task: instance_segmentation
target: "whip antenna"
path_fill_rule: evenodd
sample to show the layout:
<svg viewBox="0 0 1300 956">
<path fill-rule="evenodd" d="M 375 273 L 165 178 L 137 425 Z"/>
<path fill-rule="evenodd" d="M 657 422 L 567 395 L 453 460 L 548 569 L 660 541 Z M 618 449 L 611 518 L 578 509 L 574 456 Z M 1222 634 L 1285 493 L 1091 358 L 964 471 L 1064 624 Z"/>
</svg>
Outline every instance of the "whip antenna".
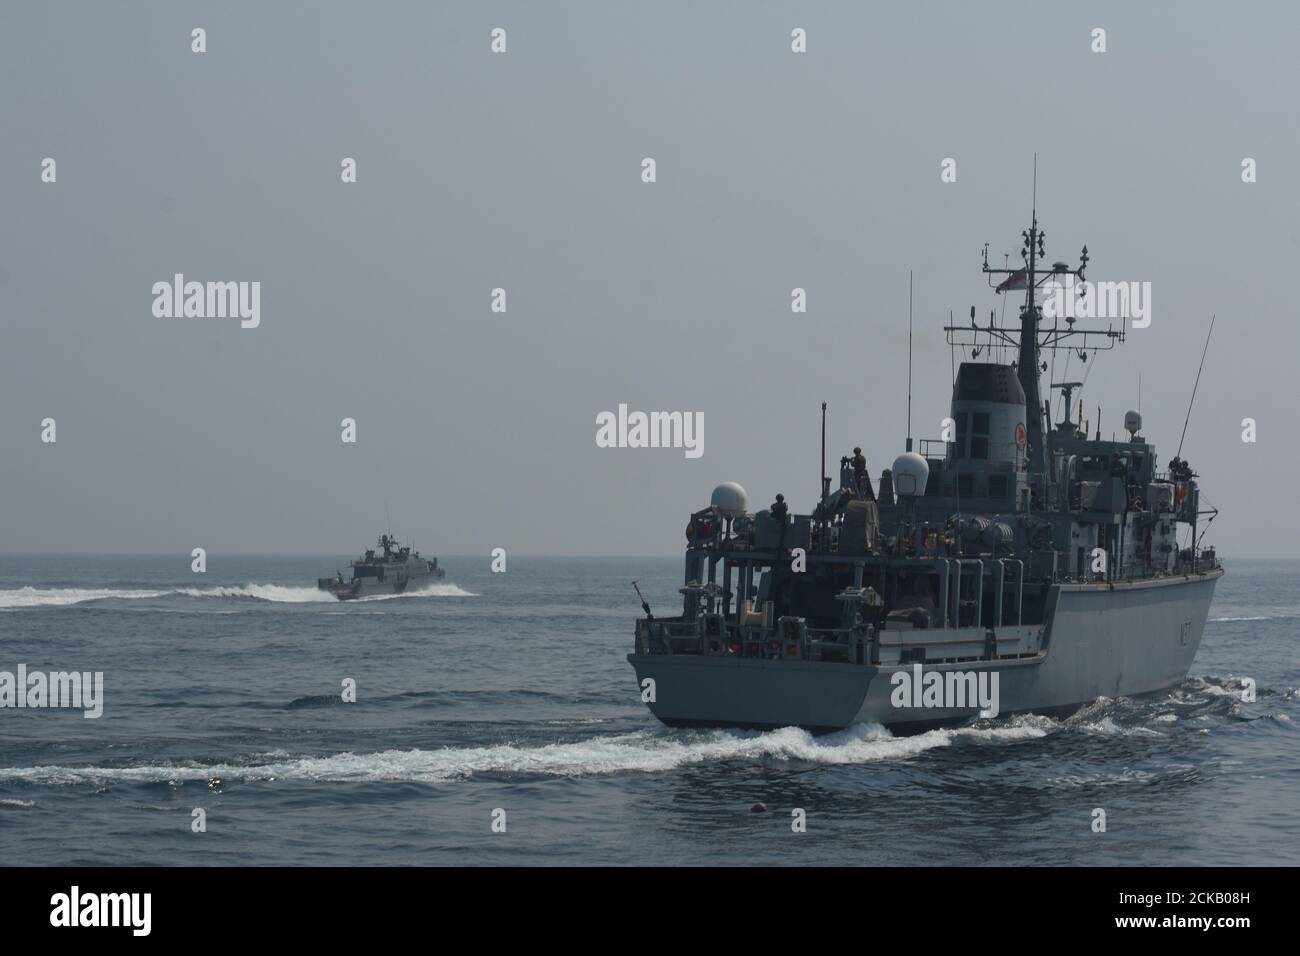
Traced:
<svg viewBox="0 0 1300 956">
<path fill-rule="evenodd" d="M 1176 457 L 1181 457 L 1181 452 L 1186 433 L 1191 412 L 1202 371 L 1216 317 L 1212 315 L 1212 320 L 1208 331 L 1207 332 L 1207 337 L 1194 385 L 1193 391 L 1191 396 L 1182 434 Z"/>
<path fill-rule="evenodd" d="M 912 270 L 909 270 L 909 310 L 908 341 L 908 383 L 906 451 L 911 453 L 913 446 L 911 430 L 912 392 L 912 341 L 913 275 Z"/>
</svg>

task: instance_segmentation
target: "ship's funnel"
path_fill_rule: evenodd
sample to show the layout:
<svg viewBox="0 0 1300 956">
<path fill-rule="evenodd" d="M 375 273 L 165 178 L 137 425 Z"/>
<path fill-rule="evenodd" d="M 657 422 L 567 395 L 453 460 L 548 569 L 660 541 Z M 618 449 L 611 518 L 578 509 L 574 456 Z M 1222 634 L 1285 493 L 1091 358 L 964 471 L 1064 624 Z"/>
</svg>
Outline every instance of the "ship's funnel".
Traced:
<svg viewBox="0 0 1300 956">
<path fill-rule="evenodd" d="M 711 506 L 717 509 L 723 517 L 733 518 L 745 514 L 747 510 L 747 495 L 745 489 L 736 482 L 724 482 L 713 490 L 711 498 Z"/>
<path fill-rule="evenodd" d="M 929 466 L 925 458 L 915 452 L 906 452 L 895 459 L 892 469 L 894 490 L 901 497 L 914 497 L 924 495 L 929 475 Z"/>
</svg>

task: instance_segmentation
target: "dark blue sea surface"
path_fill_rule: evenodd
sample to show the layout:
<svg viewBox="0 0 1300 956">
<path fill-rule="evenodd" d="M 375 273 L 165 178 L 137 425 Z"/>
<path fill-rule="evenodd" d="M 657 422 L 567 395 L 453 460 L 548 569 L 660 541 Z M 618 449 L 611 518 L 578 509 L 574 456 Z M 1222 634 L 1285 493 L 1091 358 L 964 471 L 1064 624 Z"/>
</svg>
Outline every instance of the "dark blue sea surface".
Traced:
<svg viewBox="0 0 1300 956">
<path fill-rule="evenodd" d="M 667 730 L 642 706 L 627 655 L 639 607 L 629 583 L 635 577 L 654 606 L 668 613 L 679 601 L 680 559 L 509 558 L 507 573 L 491 574 L 487 556 L 442 558 L 449 579 L 423 593 L 342 603 L 314 590 L 314 579 L 334 572 L 341 558 L 209 556 L 207 574 L 192 574 L 188 556 L 0 556 L 0 669 L 103 671 L 104 716 L 87 720 L 76 710 L 0 709 L 0 864 L 655 864 L 1044 864 L 1300 864 L 1300 745 L 1296 725 L 1300 563 L 1233 561 L 1218 588 L 1201 650 L 1184 685 L 1150 700 L 1103 699 L 1067 720 L 1017 716 L 900 739 L 869 725 L 818 738 L 793 728 L 767 732 Z M 191 832 L 193 809 L 205 809 L 207 832 Z M 1092 832 L 1093 808 L 1106 810 L 1106 833 Z M 806 811 L 807 832 L 791 831 L 794 808 Z M 340 698 L 344 679 L 356 680 L 356 703 Z M 1243 702 L 1244 677 L 1257 682 L 1257 701 Z M 495 810 L 505 810 L 506 833 L 492 832 Z"/>
</svg>

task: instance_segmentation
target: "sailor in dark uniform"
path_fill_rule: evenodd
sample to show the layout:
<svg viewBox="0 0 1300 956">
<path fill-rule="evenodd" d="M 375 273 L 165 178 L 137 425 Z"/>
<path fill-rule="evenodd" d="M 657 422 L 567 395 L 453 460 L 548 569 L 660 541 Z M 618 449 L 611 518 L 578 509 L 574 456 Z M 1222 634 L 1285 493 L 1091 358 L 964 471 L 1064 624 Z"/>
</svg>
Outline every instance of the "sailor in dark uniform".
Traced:
<svg viewBox="0 0 1300 956">
<path fill-rule="evenodd" d="M 869 501 L 876 501 L 870 478 L 867 472 L 866 460 L 860 447 L 855 447 L 853 457 L 851 461 L 855 485 L 861 497 Z"/>
<path fill-rule="evenodd" d="M 779 524 L 784 525 L 786 517 L 788 513 L 788 507 L 785 502 L 783 494 L 777 493 L 775 501 L 771 507 L 770 512 L 772 516 Z"/>
</svg>

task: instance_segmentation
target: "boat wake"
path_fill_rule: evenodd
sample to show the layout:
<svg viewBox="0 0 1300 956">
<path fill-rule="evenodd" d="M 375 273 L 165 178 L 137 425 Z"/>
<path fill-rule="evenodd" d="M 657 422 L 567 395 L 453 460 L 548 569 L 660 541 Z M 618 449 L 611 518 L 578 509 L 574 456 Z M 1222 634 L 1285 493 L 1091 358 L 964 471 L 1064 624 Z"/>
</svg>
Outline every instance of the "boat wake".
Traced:
<svg viewBox="0 0 1300 956">
<path fill-rule="evenodd" d="M 1300 613 L 1280 614 L 1216 617 L 1207 619 L 1207 623 L 1236 623 L 1245 622 L 1249 623 L 1265 621 L 1292 621 L 1300 618 Z"/>
<path fill-rule="evenodd" d="M 0 609 L 57 606 L 67 606 L 86 602 L 111 599 L 141 599 L 162 597 L 170 592 L 161 590 L 137 590 L 70 588 L 34 588 L 29 586 L 16 589 L 0 589 Z"/>
<path fill-rule="evenodd" d="M 906 758 L 966 738 L 976 743 L 1004 742 L 1044 736 L 1049 731 L 1046 723 L 1032 717 L 989 728 L 962 728 L 897 738 L 878 725 L 858 725 L 835 734 L 817 737 L 794 727 L 767 732 L 715 731 L 650 731 L 539 746 L 505 745 L 427 750 L 399 750 L 291 758 L 286 755 L 265 755 L 262 762 L 160 765 L 125 767 L 62 767 L 0 768 L 0 782 L 53 785 L 100 784 L 111 782 L 146 783 L 176 783 L 221 777 L 224 781 L 395 782 L 439 783 L 487 775 L 535 775 L 545 777 L 574 777 L 638 772 L 655 773 L 692 765 L 768 760 L 828 764 L 859 764 Z"/>
<path fill-rule="evenodd" d="M 131 766 L 41 766 L 0 768 L 0 784 L 79 785 L 185 783 L 218 777 L 227 783 L 284 781 L 346 783 L 386 782 L 443 783 L 486 776 L 584 777 L 629 773 L 663 773 L 690 766 L 758 763 L 800 765 L 859 765 L 908 760 L 941 748 L 1004 746 L 1060 734 L 1081 734 L 1087 737 L 1150 737 L 1190 730 L 1203 733 L 1207 721 L 1233 720 L 1239 709 L 1239 681 L 1231 678 L 1192 677 L 1171 694 L 1149 699 L 1101 698 L 1065 720 L 1033 715 L 977 721 L 969 725 L 898 737 L 878 724 L 859 724 L 835 733 L 815 736 L 794 726 L 770 731 L 653 729 L 558 743 L 527 745 L 518 744 L 300 756 L 281 751 L 252 755 L 238 762 L 155 763 Z M 291 706 L 323 706 L 338 699 L 333 695 L 296 701 Z M 1260 697 L 1290 701 L 1291 694 L 1260 689 Z"/>
<path fill-rule="evenodd" d="M 205 588 L 179 588 L 171 593 L 194 598 L 215 598 L 254 599 L 277 603 L 338 603 L 333 595 L 313 587 L 292 587 L 251 583 L 239 586 L 221 586 Z"/>
<path fill-rule="evenodd" d="M 249 583 L 241 585 L 192 588 L 154 589 L 35 588 L 0 589 L 0 609 L 72 606 L 91 602 L 113 600 L 154 600 L 168 597 L 246 599 L 278 603 L 304 604 L 313 603 L 338 604 L 336 597 L 315 587 L 299 587 Z M 400 594 L 376 595 L 358 599 L 354 603 L 403 598 L 434 597 L 473 597 L 478 596 L 451 583 L 443 582 Z"/>
<path fill-rule="evenodd" d="M 408 598 L 433 597 L 478 597 L 476 593 L 470 592 L 452 583 L 433 583 L 417 590 L 404 592 L 400 594 L 374 595 L 355 599 L 350 603 L 363 603 Z"/>
</svg>

